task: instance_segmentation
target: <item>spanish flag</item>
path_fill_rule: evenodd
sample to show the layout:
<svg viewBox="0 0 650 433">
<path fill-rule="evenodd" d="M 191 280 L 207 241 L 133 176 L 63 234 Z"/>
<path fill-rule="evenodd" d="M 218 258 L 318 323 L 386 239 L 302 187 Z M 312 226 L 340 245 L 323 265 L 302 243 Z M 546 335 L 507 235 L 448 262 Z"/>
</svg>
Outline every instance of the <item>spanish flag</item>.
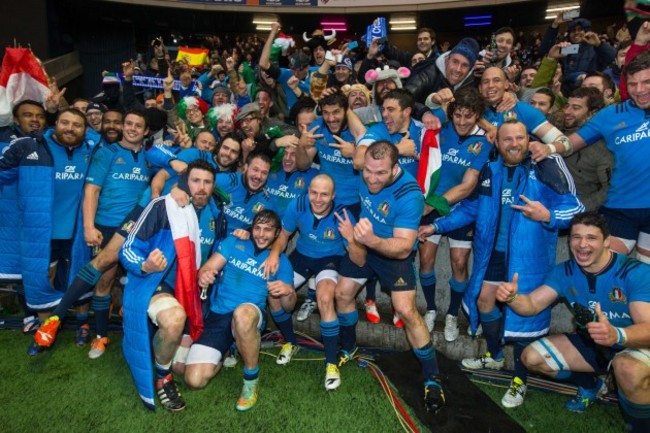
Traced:
<svg viewBox="0 0 650 433">
<path fill-rule="evenodd" d="M 199 67 L 203 67 L 207 60 L 208 59 L 209 51 L 207 48 L 201 48 L 179 47 L 177 56 L 176 61 L 178 62 L 184 60 L 191 66 Z"/>
</svg>

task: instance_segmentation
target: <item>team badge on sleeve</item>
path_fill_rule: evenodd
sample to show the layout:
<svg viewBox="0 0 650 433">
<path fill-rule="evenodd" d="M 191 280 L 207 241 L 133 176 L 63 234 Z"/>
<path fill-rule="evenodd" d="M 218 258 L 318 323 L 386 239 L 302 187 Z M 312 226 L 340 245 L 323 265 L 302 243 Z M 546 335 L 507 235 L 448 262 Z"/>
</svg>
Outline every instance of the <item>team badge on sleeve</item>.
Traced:
<svg viewBox="0 0 650 433">
<path fill-rule="evenodd" d="M 135 225 L 135 221 L 131 220 L 129 220 L 129 221 L 123 224 L 122 229 L 123 231 L 127 233 L 127 234 L 131 232 Z"/>
</svg>

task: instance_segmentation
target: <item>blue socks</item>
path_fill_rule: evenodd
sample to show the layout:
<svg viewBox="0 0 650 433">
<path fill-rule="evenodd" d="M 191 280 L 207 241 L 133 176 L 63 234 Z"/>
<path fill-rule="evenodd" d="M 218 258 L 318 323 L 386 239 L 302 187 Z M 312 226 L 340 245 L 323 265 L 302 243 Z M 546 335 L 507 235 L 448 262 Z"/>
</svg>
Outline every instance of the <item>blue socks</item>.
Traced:
<svg viewBox="0 0 650 433">
<path fill-rule="evenodd" d="M 514 372 L 513 377 L 519 377 L 525 384 L 527 380 L 528 371 L 527 369 L 521 360 L 521 355 L 523 351 L 528 345 L 530 343 L 519 342 L 514 343 Z"/>
<path fill-rule="evenodd" d="M 63 297 L 52 314 L 57 315 L 62 319 L 65 315 L 66 311 L 85 293 L 92 292 L 94 287 L 102 274 L 89 263 L 88 263 L 78 272 L 70 286 L 66 291 Z"/>
<path fill-rule="evenodd" d="M 454 316 L 458 316 L 458 314 L 464 295 L 469 283 L 469 281 L 458 282 L 453 276 L 449 281 L 450 289 L 450 304 L 448 309 L 447 314 Z"/>
<path fill-rule="evenodd" d="M 243 372 L 244 380 L 254 380 L 258 378 L 259 376 L 259 366 L 258 366 L 253 369 L 250 369 L 250 370 L 245 367 L 243 368 Z"/>
<path fill-rule="evenodd" d="M 330 322 L 320 321 L 321 336 L 324 346 L 326 363 L 331 364 L 337 364 L 338 341 L 339 337 L 339 323 L 338 319 Z"/>
<path fill-rule="evenodd" d="M 354 310 L 353 312 L 345 313 L 337 313 L 337 315 L 340 327 L 340 336 L 342 349 L 351 352 L 356 348 L 356 325 L 358 321 L 358 311 Z"/>
<path fill-rule="evenodd" d="M 650 405 L 644 404 L 640 404 L 629 401 L 619 389 L 618 394 L 619 401 L 623 414 L 627 431 L 634 433 L 645 433 L 650 431 Z"/>
<path fill-rule="evenodd" d="M 110 294 L 105 296 L 93 296 L 91 306 L 95 314 L 95 318 L 96 330 L 98 336 L 106 337 L 108 332 L 109 317 L 109 313 L 112 296 Z"/>
<path fill-rule="evenodd" d="M 430 342 L 424 346 L 420 348 L 413 348 L 413 352 L 418 359 L 421 365 L 423 379 L 427 380 L 434 376 L 439 376 L 439 370 L 436 358 L 436 354 L 432 342 Z"/>
<path fill-rule="evenodd" d="M 483 328 L 483 333 L 486 340 L 488 352 L 490 352 L 492 358 L 496 360 L 503 359 L 503 355 L 499 341 L 501 337 L 501 321 L 502 315 L 500 310 L 495 306 L 492 311 L 486 313 L 480 312 L 480 318 Z"/>
<path fill-rule="evenodd" d="M 427 307 L 427 310 L 437 310 L 435 299 L 436 279 L 435 272 L 433 271 L 428 273 L 420 273 L 419 276 L 420 282 Z"/>
<path fill-rule="evenodd" d="M 282 309 L 276 311 L 272 311 L 271 315 L 276 325 L 282 334 L 286 342 L 296 345 L 297 343 L 291 318 L 291 315 Z"/>
</svg>

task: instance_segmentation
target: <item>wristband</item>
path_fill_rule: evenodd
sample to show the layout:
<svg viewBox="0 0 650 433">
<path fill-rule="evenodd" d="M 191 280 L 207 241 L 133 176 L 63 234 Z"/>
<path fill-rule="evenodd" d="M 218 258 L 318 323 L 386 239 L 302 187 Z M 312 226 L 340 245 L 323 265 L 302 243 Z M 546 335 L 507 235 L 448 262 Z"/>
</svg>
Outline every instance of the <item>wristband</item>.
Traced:
<svg viewBox="0 0 650 433">
<path fill-rule="evenodd" d="M 551 154 L 553 154 L 557 153 L 557 149 L 555 145 L 553 144 L 547 144 L 547 145 L 551 151 Z"/>
<path fill-rule="evenodd" d="M 616 330 L 618 337 L 617 344 L 620 345 L 625 345 L 625 344 L 627 341 L 627 337 L 626 333 L 624 329 L 619 327 L 615 327 L 614 329 Z"/>
</svg>

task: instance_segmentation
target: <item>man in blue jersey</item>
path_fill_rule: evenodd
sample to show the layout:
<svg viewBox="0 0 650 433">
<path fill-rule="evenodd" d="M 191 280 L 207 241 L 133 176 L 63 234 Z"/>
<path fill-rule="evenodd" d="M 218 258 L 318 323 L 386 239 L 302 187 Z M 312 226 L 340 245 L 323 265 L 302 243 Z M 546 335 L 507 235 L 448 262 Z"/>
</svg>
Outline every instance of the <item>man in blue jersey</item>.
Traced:
<svg viewBox="0 0 650 433">
<path fill-rule="evenodd" d="M 437 218 L 449 214 L 450 207 L 469 196 L 477 184 L 480 170 L 488 159 L 491 147 L 485 136 L 485 132 L 477 125 L 485 110 L 485 103 L 477 90 L 471 87 L 459 90 L 455 95 L 455 100 L 448 106 L 449 120 L 443 123 L 438 139 L 442 161 L 439 170 L 432 171 L 425 182 L 425 214 L 420 224 L 427 225 Z M 448 234 L 452 275 L 450 281 L 450 303 L 445 319 L 444 337 L 447 342 L 454 341 L 458 336 L 457 316 L 467 284 L 468 276 L 467 264 L 472 242 L 473 225 L 470 224 Z M 420 260 L 420 281 L 427 306 L 427 311 L 424 318 L 430 333 L 433 331 L 436 315 L 435 290 L 436 286 L 435 261 L 441 234 L 436 234 L 429 237 L 422 237 L 419 248 Z"/>
<path fill-rule="evenodd" d="M 205 329 L 197 341 L 192 345 L 187 359 L 184 379 L 186 384 L 193 388 L 204 388 L 221 368 L 223 355 L 235 341 L 244 363 L 244 382 L 241 394 L 235 407 L 240 411 L 249 410 L 256 404 L 258 397 L 260 335 L 265 319 L 267 299 L 271 309 L 285 307 L 295 301 L 295 292 L 293 286 L 293 271 L 287 257 L 281 254 L 277 272 L 266 278 L 260 266 L 270 253 L 271 246 L 281 231 L 281 220 L 273 211 L 263 210 L 255 215 L 252 225 L 251 239 L 243 240 L 231 236 L 220 243 L 218 251 L 212 255 L 199 272 L 199 285 L 203 287 L 211 286 L 218 280 L 218 289 L 213 291 L 209 313 L 205 321 Z"/>
<path fill-rule="evenodd" d="M 264 209 L 273 209 L 271 198 L 266 188 L 266 184 L 270 171 L 271 161 L 267 154 L 261 153 L 254 153 L 249 155 L 245 165 L 243 173 L 217 173 L 215 187 L 218 194 L 224 202 L 223 210 L 228 224 L 228 232 L 232 233 L 236 229 L 250 230 L 255 214 Z"/>
<path fill-rule="evenodd" d="M 419 185 L 398 163 L 398 148 L 388 141 L 378 141 L 369 146 L 365 154 L 363 180 L 360 184 L 361 212 L 359 221 L 354 226 L 345 214 L 340 218 L 339 230 L 349 243 L 348 252 L 341 262 L 338 281 L 335 292 L 342 350 L 339 361 L 339 367 L 354 358 L 357 350 L 356 341 L 356 328 L 358 314 L 355 303 L 355 295 L 365 280 L 376 275 L 382 286 L 390 290 L 393 307 L 404 322 L 407 338 L 421 364 L 424 383 L 424 400 L 427 410 L 437 411 L 446 403 L 431 337 L 422 318 L 416 307 L 416 284 L 413 263 L 416 251 L 418 225 L 424 209 L 424 200 Z"/>
<path fill-rule="evenodd" d="M 628 90 L 631 99 L 623 103 L 609 106 L 597 113 L 580 129 L 569 137 L 570 142 L 565 149 L 542 145 L 534 155 L 536 159 L 540 160 L 557 151 L 564 152 L 573 152 L 604 138 L 608 150 L 614 155 L 614 162 L 610 187 L 604 204 L 600 211 L 606 218 L 612 234 L 610 242 L 612 249 L 623 254 L 629 254 L 636 247 L 638 259 L 650 264 L 650 173 L 647 169 L 647 162 L 650 157 L 647 145 L 649 124 L 646 113 L 650 106 L 650 52 L 643 52 L 633 59 L 625 68 Z"/>
<path fill-rule="evenodd" d="M 358 146 L 354 158 L 354 166 L 359 170 L 363 169 L 365 150 L 372 143 L 379 140 L 386 140 L 394 144 L 398 149 L 400 166 L 415 179 L 417 175 L 418 160 L 421 149 L 421 141 L 424 130 L 423 124 L 411 117 L 414 105 L 413 95 L 406 89 L 394 89 L 385 95 L 382 105 L 382 117 L 383 121 L 368 128 L 366 132 L 357 142 Z"/>
<path fill-rule="evenodd" d="M 120 252 L 120 259 L 128 274 L 128 281 L 124 291 L 124 354 L 143 402 L 149 407 L 154 407 L 154 387 L 164 409 L 178 411 L 185 409 L 185 403 L 175 383 L 171 370 L 173 358 L 178 349 L 185 325 L 186 318 L 192 318 L 191 313 L 196 313 L 184 303 L 183 294 L 187 295 L 179 285 L 189 282 L 183 278 L 183 271 L 190 271 L 190 279 L 195 282 L 196 269 L 183 269 L 185 265 L 197 265 L 203 252 L 196 251 L 200 242 L 199 221 L 209 205 L 214 185 L 214 170 L 207 162 L 199 160 L 189 165 L 187 180 L 192 205 L 181 209 L 169 195 L 153 200 L 142 213 L 134 229 L 129 234 Z M 194 244 L 194 250 L 181 248 L 183 238 L 188 239 Z M 157 327 L 157 331 L 150 342 L 149 327 L 150 322 Z M 151 379 L 154 374 L 151 367 L 152 349 L 155 366 L 155 380 L 153 385 Z M 190 295 L 197 297 L 193 300 L 198 302 L 198 289 Z"/>
<path fill-rule="evenodd" d="M 143 141 L 148 132 L 146 119 L 141 113 L 133 111 L 125 114 L 122 131 L 122 138 L 119 142 L 103 146 L 93 156 L 86 180 L 83 207 L 85 242 L 97 253 L 106 246 L 124 219 L 140 200 L 141 196 L 149 184 L 154 169 L 145 159 Z M 118 266 L 113 266 L 105 272 L 96 284 L 91 306 L 94 312 L 97 336 L 92 342 L 89 357 L 94 360 L 102 355 L 110 341 L 107 336 L 111 298 L 111 290 Z"/>
<path fill-rule="evenodd" d="M 284 149 L 284 154 L 282 158 L 282 165 L 280 170 L 270 173 L 267 180 L 266 187 L 276 212 L 282 218 L 287 207 L 292 200 L 302 195 L 306 194 L 309 183 L 318 172 L 316 169 L 310 167 L 305 170 L 298 170 L 296 163 L 296 155 L 297 151 L 295 146 L 289 146 Z"/>
<path fill-rule="evenodd" d="M 567 228 L 573 215 L 585 209 L 576 197 L 572 180 L 561 158 L 556 156 L 534 165 L 528 156 L 528 133 L 524 124 L 516 120 L 508 120 L 497 131 L 497 148 L 500 157 L 495 161 L 485 164 L 479 175 L 477 186 L 471 196 L 459 203 L 448 216 L 439 219 L 425 229 L 419 228 L 420 236 L 429 236 L 435 233 L 446 233 L 475 222 L 473 270 L 464 299 L 469 310 L 472 332 L 477 329 L 479 316 L 488 350 L 481 358 L 465 358 L 461 364 L 468 369 L 502 369 L 505 363 L 501 343 L 502 339 L 516 342 L 514 353 L 515 368 L 513 380 L 501 402 L 503 406 L 511 408 L 522 404 L 526 388 L 527 371 L 521 362 L 520 355 L 526 343 L 548 332 L 550 321 L 550 308 L 533 317 L 521 318 L 496 303 L 495 293 L 500 282 L 509 280 L 514 272 L 527 272 L 521 283 L 522 292 L 528 293 L 541 283 L 554 264 L 558 229 Z"/>
<path fill-rule="evenodd" d="M 508 89 L 508 81 L 503 69 L 496 67 L 488 67 L 484 72 L 480 80 L 479 90 L 488 106 L 484 117 L 490 123 L 497 128 L 507 120 L 516 119 L 526 126 L 528 134 L 533 135 L 554 149 L 564 149 L 567 145 L 569 139 L 548 121 L 543 113 L 531 105 L 524 102 L 516 102 L 514 107 L 510 110 L 504 111 L 497 111 L 498 106 L 502 103 Z M 565 157 L 571 154 L 564 152 Z"/>
<path fill-rule="evenodd" d="M 540 286 L 528 294 L 519 294 L 518 280 L 525 275 L 525 270 L 514 274 L 511 282 L 503 282 L 496 291 L 497 300 L 508 304 L 512 310 L 523 316 L 534 315 L 561 299 L 568 303 L 576 321 L 577 333 L 552 335 L 533 342 L 524 351 L 522 357 L 524 363 L 531 371 L 578 385 L 578 394 L 564 405 L 567 409 L 577 412 L 585 411 L 606 388 L 598 375 L 605 374 L 610 363 L 618 388 L 618 396 L 628 431 L 640 433 L 650 431 L 650 267 L 635 260 L 610 250 L 610 235 L 604 217 L 594 212 L 587 212 L 576 216 L 571 223 L 570 246 L 573 258 L 556 266 Z"/>
<path fill-rule="evenodd" d="M 299 232 L 295 250 L 288 256 L 294 270 L 294 287 L 298 288 L 311 277 L 315 277 L 315 286 L 318 305 L 321 319 L 320 324 L 321 334 L 325 349 L 326 361 L 325 389 L 337 389 L 340 384 L 340 377 L 337 366 L 337 356 L 339 325 L 334 304 L 334 294 L 337 281 L 339 263 L 345 251 L 344 239 L 338 230 L 337 213 L 343 215 L 344 206 L 335 201 L 335 181 L 328 174 L 318 174 L 310 183 L 307 195 L 296 198 L 289 204 L 282 221 L 283 228 L 278 241 L 274 244 L 272 254 L 265 264 L 266 272 L 274 271 L 277 267 L 279 253 L 285 250 L 291 236 L 297 231 Z M 288 347 L 284 352 L 291 355 L 293 354 Z M 284 359 L 278 358 L 278 363 L 284 363 Z"/>
<path fill-rule="evenodd" d="M 84 139 L 86 124 L 85 116 L 75 108 L 59 111 L 55 127 L 36 138 L 25 137 L 12 141 L 0 158 L 0 184 L 17 182 L 17 200 L 21 214 L 16 226 L 21 232 L 19 243 L 12 246 L 14 253 L 20 257 L 21 269 L 28 306 L 38 312 L 42 320 L 59 303 L 66 286 L 70 270 L 77 266 L 89 252 L 78 235 L 80 207 L 84 181 L 92 149 Z M 48 280 L 48 271 L 56 267 L 54 286 Z M 77 320 L 83 325 L 87 323 L 87 312 L 80 312 Z M 34 355 L 42 351 L 37 345 L 31 345 L 28 354 Z"/>
</svg>

